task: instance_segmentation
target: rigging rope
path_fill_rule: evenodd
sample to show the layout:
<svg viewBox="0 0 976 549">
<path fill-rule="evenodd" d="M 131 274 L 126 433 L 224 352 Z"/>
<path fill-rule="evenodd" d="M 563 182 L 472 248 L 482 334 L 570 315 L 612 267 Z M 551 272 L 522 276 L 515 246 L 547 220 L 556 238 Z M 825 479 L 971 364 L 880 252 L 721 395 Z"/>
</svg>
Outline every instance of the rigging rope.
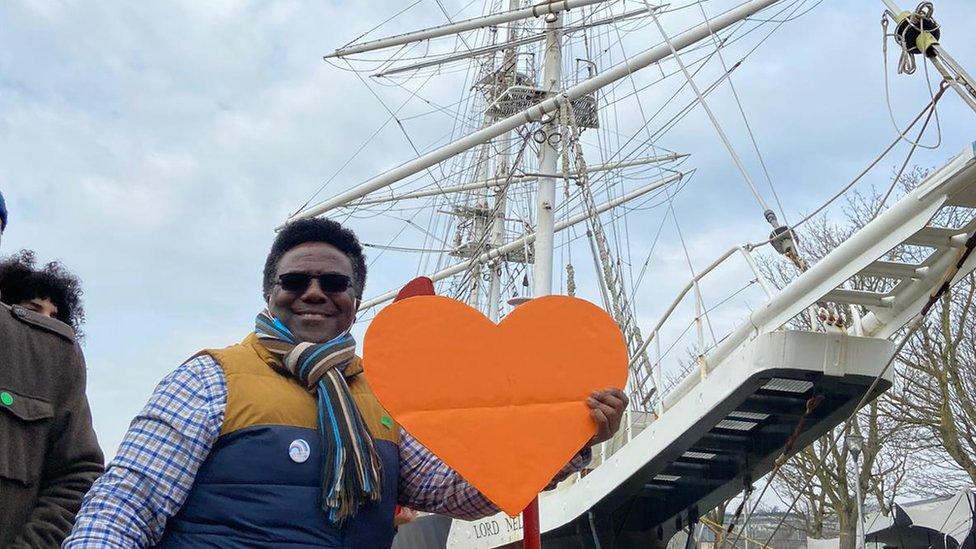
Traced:
<svg viewBox="0 0 976 549">
<path fill-rule="evenodd" d="M 794 229 L 804 224 L 828 207 L 829 205 L 842 196 L 876 166 L 901 140 L 900 135 L 880 153 L 860 174 L 812 212 L 806 216 L 793 226 Z M 909 125 L 907 129 L 909 130 L 916 125 L 920 119 L 928 113 L 934 102 L 937 102 L 948 88 L 944 88 L 937 93 L 933 99 L 916 117 Z M 754 249 L 769 244 L 776 239 L 776 234 L 773 237 L 764 241 L 753 243 L 746 245 L 746 249 Z"/>
<path fill-rule="evenodd" d="M 732 145 L 724 130 L 706 101 L 703 95 L 682 60 L 656 14 L 652 10 L 650 15 L 672 53 L 672 56 L 681 69 L 686 79 L 696 95 L 700 103 L 720 137 L 727 150 L 749 189 L 764 212 L 769 211 L 769 209 L 745 168 L 739 156 Z M 643 0 L 646 6 L 650 9 L 649 0 Z"/>
<path fill-rule="evenodd" d="M 730 89 L 734 98 L 761 167 L 779 210 L 785 224 L 789 224 L 785 214 L 785 210 L 777 192 L 763 155 L 760 150 L 756 138 L 744 109 L 731 75 L 728 79 Z M 709 30 L 713 42 L 716 46 L 716 52 L 723 68 L 726 72 L 730 72 L 721 51 L 720 43 L 716 35 L 711 28 L 710 20 L 701 1 L 699 0 L 698 5 L 704 20 Z M 804 0 L 798 4 L 797 9 L 803 5 L 807 0 Z"/>
<path fill-rule="evenodd" d="M 634 312 L 625 292 L 623 277 L 619 265 L 615 265 L 606 240 L 589 184 L 588 173 L 582 148 L 579 140 L 580 132 L 574 111 L 567 102 L 563 102 L 559 113 L 563 125 L 569 132 L 569 136 L 562 148 L 562 173 L 564 180 L 569 183 L 570 153 L 572 152 L 577 178 L 577 185 L 584 200 L 584 204 L 589 215 L 587 220 L 590 228 L 587 232 L 593 235 L 593 241 L 596 245 L 598 260 L 602 268 L 602 283 L 606 287 L 614 317 L 622 331 L 630 354 L 643 347 L 642 337 L 639 329 L 636 325 Z M 654 394 L 660 392 L 660 387 L 646 388 L 647 381 L 653 382 L 652 367 L 646 352 L 641 352 L 635 365 L 635 374 L 641 374 L 636 386 L 631 389 L 640 397 L 639 402 L 644 403 Z"/>
<path fill-rule="evenodd" d="M 937 101 L 933 101 L 927 117 L 920 130 L 916 141 L 912 142 L 912 146 L 900 168 L 894 177 L 891 185 L 883 197 L 870 219 L 872 220 L 880 214 L 890 196 L 896 187 L 909 162 L 913 156 L 918 146 L 918 141 L 923 135 L 932 117 L 933 113 L 937 113 Z M 939 97 L 948 88 L 948 84 L 944 80 L 940 88 Z"/>
<path fill-rule="evenodd" d="M 936 124 L 938 129 L 938 137 L 937 142 L 933 145 L 922 145 L 917 141 L 913 141 L 906 136 L 910 128 L 903 131 L 899 129 L 898 125 L 895 119 L 891 102 L 888 64 L 887 39 L 890 36 L 896 36 L 896 42 L 902 47 L 902 56 L 907 55 L 912 62 L 911 74 L 915 72 L 914 61 L 914 57 L 908 53 L 906 47 L 901 39 L 897 39 L 897 35 L 889 35 L 887 31 L 888 27 L 888 18 L 886 13 L 883 13 L 881 18 L 882 32 L 882 46 L 885 100 L 890 121 L 896 132 L 900 138 L 913 145 L 932 150 L 937 149 L 941 144 L 941 128 L 937 110 L 935 113 Z M 930 98 L 934 98 L 931 88 L 927 65 L 923 65 Z M 903 72 L 900 65 L 899 73 Z"/>
<path fill-rule="evenodd" d="M 920 51 L 915 40 L 922 34 L 928 32 L 937 38 L 941 28 L 932 17 L 934 13 L 934 5 L 928 1 L 920 2 L 914 11 L 903 14 L 892 14 L 900 21 L 896 33 L 896 41 L 902 48 L 898 71 L 899 74 L 913 74 L 917 70 L 914 53 L 928 53 Z"/>
</svg>

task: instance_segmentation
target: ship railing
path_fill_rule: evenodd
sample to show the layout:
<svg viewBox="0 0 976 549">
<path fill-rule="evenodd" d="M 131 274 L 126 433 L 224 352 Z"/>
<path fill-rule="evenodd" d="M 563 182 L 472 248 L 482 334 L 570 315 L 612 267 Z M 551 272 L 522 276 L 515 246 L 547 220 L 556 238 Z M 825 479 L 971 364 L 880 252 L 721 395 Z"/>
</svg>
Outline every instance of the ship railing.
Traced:
<svg viewBox="0 0 976 549">
<path fill-rule="evenodd" d="M 735 257 L 741 257 L 753 276 L 752 282 L 758 285 L 767 298 L 771 298 L 776 290 L 759 269 L 748 245 L 738 245 L 730 248 L 702 270 L 693 276 L 680 291 L 650 331 L 640 349 L 632 355 L 628 383 L 631 405 L 625 412 L 620 429 L 613 438 L 600 445 L 594 456 L 594 466 L 618 451 L 652 422 L 663 414 L 676 400 L 663 391 L 662 366 L 664 359 L 661 348 L 661 332 L 681 304 L 692 293 L 695 303 L 695 314 L 692 320 L 696 327 L 697 349 L 696 367 L 686 376 L 704 379 L 714 366 L 708 362 L 703 321 L 708 312 L 702 298 L 701 283 L 705 277 Z M 637 358 L 647 351 L 653 345 L 652 372 L 641 371 Z M 639 389 L 647 386 L 650 380 L 661 391 L 655 403 L 647 402 L 650 393 Z M 679 383 L 674 389 L 679 389 L 683 383 Z"/>
</svg>

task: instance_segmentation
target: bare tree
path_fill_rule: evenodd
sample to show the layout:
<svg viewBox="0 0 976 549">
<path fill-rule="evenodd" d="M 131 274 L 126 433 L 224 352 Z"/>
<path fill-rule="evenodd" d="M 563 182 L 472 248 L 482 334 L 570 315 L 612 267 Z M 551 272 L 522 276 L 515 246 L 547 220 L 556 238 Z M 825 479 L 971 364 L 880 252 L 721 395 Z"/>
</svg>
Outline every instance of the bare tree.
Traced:
<svg viewBox="0 0 976 549">
<path fill-rule="evenodd" d="M 907 340 L 895 362 L 896 376 L 895 386 L 858 412 L 853 419 L 798 453 L 780 470 L 773 488 L 787 506 L 797 500 L 790 517 L 794 525 L 811 537 L 827 537 L 839 532 L 841 549 L 853 549 L 856 545 L 858 506 L 855 488 L 857 482 L 867 507 L 889 514 L 898 495 L 942 495 L 956 490 L 960 485 L 976 483 L 976 297 L 976 279 L 971 275 L 941 297 L 918 330 Z M 834 222 L 822 215 L 799 227 L 796 234 L 805 261 L 816 263 L 872 220 L 884 208 L 882 194 L 873 190 L 869 193 L 850 193 L 844 206 L 842 221 Z M 792 263 L 778 257 L 768 257 L 759 263 L 766 276 L 781 289 L 800 274 Z M 885 293 L 898 282 L 883 277 L 855 276 L 844 283 L 847 289 Z M 899 246 L 885 254 L 885 260 L 921 265 L 931 250 L 915 246 Z M 947 207 L 932 223 L 939 226 L 959 228 L 973 220 L 973 210 Z M 909 192 L 929 174 L 916 167 L 898 180 L 896 191 Z M 861 306 L 842 310 L 831 304 L 822 304 L 832 318 L 859 318 L 868 312 Z M 800 315 L 791 321 L 789 328 L 807 330 L 830 329 L 809 315 Z M 844 439 L 853 432 L 864 437 L 857 468 Z"/>
<path fill-rule="evenodd" d="M 904 408 L 904 402 L 893 399 L 889 392 L 860 411 L 852 422 L 841 426 L 794 456 L 782 469 L 774 485 L 775 491 L 787 505 L 796 500 L 795 512 L 802 518 L 799 525 L 811 537 L 825 537 L 827 524 L 837 524 L 842 549 L 855 548 L 858 506 L 854 482 L 858 482 L 864 499 L 873 507 L 889 513 L 896 496 L 910 484 L 910 473 L 917 465 L 914 454 L 904 451 L 905 445 L 915 438 L 918 429 L 890 410 Z M 851 193 L 843 209 L 844 221 L 840 223 L 831 222 L 826 216 L 815 218 L 797 230 L 796 235 L 805 260 L 814 264 L 873 219 L 882 202 L 881 193 L 873 192 L 869 194 Z M 767 277 L 779 287 L 783 287 L 799 274 L 793 264 L 778 258 L 768 258 L 760 264 Z M 846 282 L 848 289 L 883 292 L 891 288 L 893 281 L 884 278 L 856 276 Z M 851 431 L 861 435 L 864 441 L 857 469 L 844 440 Z M 902 190 L 911 188 L 927 174 L 916 168 L 899 182 Z M 791 322 L 791 328 L 809 330 L 823 327 L 811 325 L 810 315 L 800 315 Z M 894 249 L 889 254 L 888 261 L 910 261 L 913 250 Z M 855 317 L 867 313 L 862 309 L 852 311 L 830 310 L 832 317 Z"/>
<path fill-rule="evenodd" d="M 917 467 L 910 481 L 913 491 L 925 495 L 944 495 L 976 482 L 976 401 L 973 396 L 976 385 L 976 324 L 974 305 L 976 294 L 976 279 L 971 274 L 944 293 L 928 314 L 924 322 L 906 343 L 896 360 L 897 385 L 881 402 L 886 414 L 905 427 L 903 432 L 911 434 L 899 440 L 899 447 L 912 454 Z M 961 228 L 974 220 L 976 213 L 970 208 L 948 207 L 941 210 L 930 224 L 948 228 Z M 903 246 L 890 252 L 892 259 L 920 265 L 930 253 L 929 247 Z M 916 168 L 899 181 L 902 191 L 906 192 L 916 187 L 930 171 Z"/>
<path fill-rule="evenodd" d="M 947 293 L 934 306 L 922 326 L 907 340 L 895 362 L 895 386 L 859 411 L 854 418 L 798 453 L 780 470 L 773 488 L 783 502 L 794 507 L 788 517 L 792 526 L 817 539 L 840 534 L 840 548 L 853 549 L 856 545 L 858 507 L 855 486 L 859 487 L 866 506 L 888 515 L 899 495 L 943 495 L 957 490 L 961 485 L 976 483 L 976 309 L 976 279 L 971 275 Z M 840 222 L 833 222 L 824 215 L 811 220 L 795 231 L 805 261 L 816 263 L 876 217 L 885 206 L 882 194 L 874 190 L 869 193 L 849 193 Z M 799 274 L 794 264 L 779 257 L 767 257 L 759 262 L 765 276 L 781 289 Z M 847 289 L 883 293 L 889 291 L 898 281 L 882 277 L 855 276 L 844 283 Z M 885 254 L 884 260 L 921 265 L 932 250 L 915 246 L 899 246 Z M 974 219 L 973 209 L 945 208 L 932 223 L 938 226 L 960 228 Z M 916 167 L 898 179 L 894 190 L 904 193 L 916 187 L 930 172 Z M 834 304 L 821 304 L 830 319 L 859 318 L 868 312 L 862 306 L 840 309 Z M 812 315 L 799 315 L 789 323 L 789 328 L 805 330 L 831 329 Z M 851 432 L 862 436 L 864 441 L 857 466 L 844 440 Z M 709 518 L 720 525 L 726 509 L 721 508 Z"/>
<path fill-rule="evenodd" d="M 796 499 L 795 512 L 802 518 L 800 527 L 811 537 L 820 538 L 833 533 L 827 531 L 827 526 L 835 523 L 839 534 L 841 548 L 854 548 L 857 528 L 858 506 L 854 481 L 859 483 L 864 499 L 885 513 L 890 512 L 895 496 L 901 492 L 909 475 L 911 463 L 911 454 L 902 450 L 894 441 L 901 439 L 904 428 L 896 421 L 880 411 L 881 403 L 874 402 L 865 407 L 850 426 L 849 431 L 859 432 L 865 440 L 858 465 L 856 469 L 850 451 L 843 442 L 848 433 L 839 427 L 795 455 L 781 470 L 774 484 L 774 490 L 787 506 Z"/>
</svg>

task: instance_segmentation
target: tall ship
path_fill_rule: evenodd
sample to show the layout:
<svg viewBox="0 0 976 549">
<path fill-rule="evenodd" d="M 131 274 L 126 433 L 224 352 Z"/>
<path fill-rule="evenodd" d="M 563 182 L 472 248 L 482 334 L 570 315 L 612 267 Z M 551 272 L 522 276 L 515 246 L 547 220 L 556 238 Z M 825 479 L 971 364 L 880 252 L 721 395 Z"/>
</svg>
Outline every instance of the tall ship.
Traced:
<svg viewBox="0 0 976 549">
<path fill-rule="evenodd" d="M 377 27 L 324 56 L 334 69 L 357 73 L 366 95 L 379 86 L 401 87 L 408 99 L 398 105 L 380 101 L 410 144 L 398 166 L 330 195 L 318 192 L 289 219 L 323 215 L 383 227 L 382 238 L 365 231 L 372 271 L 403 273 L 403 281 L 424 274 L 437 284 L 437 293 L 466 302 L 497 322 L 526 299 L 555 293 L 579 296 L 601 305 L 619 324 L 629 350 L 628 409 L 618 435 L 596 448 L 590 467 L 538 497 L 539 527 L 545 548 L 663 548 L 679 531 L 691 532 L 703 515 L 724 501 L 762 498 L 781 466 L 796 452 L 849 421 L 855 412 L 891 386 L 896 348 L 945 291 L 976 267 L 976 219 L 950 226 L 938 222 L 948 208 L 976 208 L 976 144 L 952 143 L 954 157 L 824 256 L 812 261 L 794 232 L 859 181 L 833 183 L 840 190 L 828 203 L 809 205 L 810 214 L 789 224 L 734 84 L 736 70 L 754 56 L 762 56 L 769 35 L 809 23 L 819 2 L 808 0 L 695 1 L 657 4 L 643 0 L 486 0 L 479 15 L 460 17 L 436 1 L 440 25 L 409 31 L 400 28 L 419 2 L 374 18 Z M 693 265 L 684 236 L 696 220 L 679 218 L 673 205 L 694 199 L 694 152 L 668 149 L 669 132 L 693 111 L 706 115 L 712 140 L 728 155 L 729 180 L 756 205 L 741 215 L 760 217 L 769 229 L 738 245 L 714 251 L 706 265 Z M 923 64 L 936 81 L 932 100 L 898 139 L 911 140 L 940 100 L 962 101 L 976 112 L 976 83 L 943 45 L 931 2 L 907 8 L 885 0 L 878 7 L 902 73 Z M 520 547 L 526 526 L 522 518 L 500 514 L 475 522 L 427 515 L 401 529 L 395 547 Z M 651 253 L 667 226 L 684 249 L 688 272 L 655 273 Z M 678 293 L 650 311 L 635 305 L 660 275 L 681 279 Z M 396 296 L 399 285 L 378 289 L 374 282 L 357 318 L 363 324 Z M 787 285 L 772 283 L 761 265 L 778 257 L 796 272 Z M 445 134 L 437 143 L 420 148 L 403 126 L 406 121 Z M 741 115 L 751 140 L 733 139 L 722 122 Z M 729 532 L 737 531 L 752 518 L 750 507 L 740 504 L 730 518 Z M 926 250 L 915 263 L 896 259 L 903 246 Z M 356 153 L 386 157 L 382 143 L 367 141 Z M 718 93 L 731 93 L 734 112 L 717 112 Z"/>
</svg>

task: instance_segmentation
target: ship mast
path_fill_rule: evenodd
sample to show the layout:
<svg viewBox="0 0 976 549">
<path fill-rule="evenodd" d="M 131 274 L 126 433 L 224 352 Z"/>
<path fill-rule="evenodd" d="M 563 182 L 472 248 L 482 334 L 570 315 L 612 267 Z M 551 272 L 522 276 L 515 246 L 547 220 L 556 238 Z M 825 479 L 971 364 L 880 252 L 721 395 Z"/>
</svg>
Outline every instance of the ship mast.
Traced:
<svg viewBox="0 0 976 549">
<path fill-rule="evenodd" d="M 494 194 L 494 217 L 492 221 L 491 243 L 493 248 L 502 247 L 505 239 L 505 222 L 507 211 L 507 188 L 512 171 L 511 161 L 509 152 L 512 142 L 511 132 L 505 132 L 500 139 L 500 153 L 496 159 L 496 180 L 501 182 Z M 506 41 L 509 46 L 505 49 L 498 75 L 498 81 L 495 87 L 496 93 L 500 93 L 511 83 L 517 81 L 518 25 L 513 23 L 507 30 Z M 488 318 L 494 322 L 498 322 L 501 315 L 501 278 L 502 260 L 496 259 L 488 264 L 489 275 Z M 510 10 L 514 11 L 521 5 L 521 0 L 510 0 Z M 530 258 L 525 257 L 526 265 Z"/>
<path fill-rule="evenodd" d="M 536 230 L 535 259 L 533 275 L 533 290 L 534 298 L 552 294 L 552 270 L 554 247 L 555 178 L 558 156 L 554 136 L 562 136 L 558 113 L 551 113 L 543 122 L 542 134 L 545 138 L 540 145 L 539 160 L 539 169 L 543 175 L 537 182 L 536 205 Z M 543 75 L 543 86 L 546 96 L 552 97 L 561 91 L 562 65 L 562 36 L 563 12 L 546 15 L 546 39 Z"/>
<path fill-rule="evenodd" d="M 480 130 L 433 150 L 316 205 L 293 215 L 289 220 L 319 216 L 335 208 L 351 205 L 371 193 L 389 186 L 456 155 L 487 142 L 521 126 L 542 120 L 557 113 L 562 103 L 576 101 L 671 56 L 673 49 L 679 52 L 716 32 L 723 30 L 780 1 L 776 0 L 751 0 L 673 37 L 670 44 L 660 44 L 621 62 L 602 73 L 564 90 L 560 93 L 504 118 Z M 564 1 L 550 3 L 554 6 L 562 6 Z"/>
<path fill-rule="evenodd" d="M 475 206 L 456 208 L 455 214 L 470 220 L 470 240 L 450 255 L 471 260 L 479 256 L 488 248 L 498 248 L 505 244 L 505 223 L 507 212 L 507 188 L 512 180 L 513 162 L 519 161 L 510 159 L 511 132 L 505 132 L 498 139 L 498 154 L 490 158 L 493 142 L 489 141 L 482 146 L 475 183 L 459 186 L 456 190 L 477 190 Z M 520 79 L 517 69 L 518 49 L 518 37 L 521 20 L 516 20 L 506 29 L 505 44 L 500 65 L 496 68 L 493 63 L 486 65 L 481 77 L 475 87 L 481 89 L 485 100 L 483 118 L 485 127 L 498 120 L 503 114 L 495 106 L 501 102 L 506 91 Z M 471 261 L 467 275 L 470 280 L 468 302 L 471 306 L 484 311 L 491 320 L 497 322 L 501 316 L 501 275 L 504 262 L 530 263 L 525 250 L 516 250 L 511 253 L 496 257 L 487 263 Z M 509 11 L 499 15 L 520 13 L 521 0 L 509 0 Z M 483 280 L 488 281 L 487 300 L 482 307 L 481 299 Z M 493 205 L 489 208 L 488 191 L 494 187 Z M 495 172 L 493 176 L 489 177 L 490 166 L 493 159 Z M 434 194 L 447 194 L 448 190 L 440 189 Z"/>
<path fill-rule="evenodd" d="M 471 240 L 451 253 L 465 261 L 430 275 L 436 280 L 461 273 L 468 273 L 469 304 L 485 309 L 490 319 L 497 321 L 501 315 L 501 275 L 503 262 L 534 263 L 531 294 L 536 298 L 553 293 L 554 233 L 585 220 L 599 267 L 597 272 L 609 309 L 620 325 L 636 363 L 630 386 L 642 408 L 649 409 L 657 385 L 638 330 L 623 286 L 623 277 L 613 259 L 599 219 L 600 213 L 620 200 L 598 206 L 592 196 L 587 169 L 578 135 L 584 128 L 597 128 L 597 91 L 660 61 L 778 2 L 774 0 L 751 0 L 662 43 L 567 88 L 562 86 L 564 12 L 572 8 L 600 3 L 607 0 L 564 0 L 545 2 L 523 9 L 521 0 L 510 0 L 508 11 L 340 48 L 330 56 L 341 56 L 415 42 L 509 22 L 502 61 L 497 70 L 491 62 L 478 85 L 485 95 L 484 124 L 480 130 L 423 155 L 295 215 L 291 219 L 317 216 L 339 207 L 354 206 L 372 200 L 368 195 L 478 146 L 476 182 L 457 187 L 478 191 L 474 203 L 456 208 L 454 213 L 467 220 Z M 535 231 L 506 243 L 507 190 L 513 178 L 513 163 L 519 160 L 510 158 L 513 130 L 537 122 L 541 125 L 533 134 L 539 144 L 538 173 L 530 176 L 536 181 L 535 208 Z M 542 79 L 537 85 L 533 74 L 523 75 L 518 72 L 519 22 L 538 16 L 545 17 L 545 42 Z M 582 215 L 556 222 L 556 178 L 568 179 L 571 172 L 581 189 L 586 208 Z M 633 198 L 681 177 L 676 175 L 624 195 Z M 387 301 L 390 293 L 363 302 L 363 308 Z M 488 286 L 485 307 L 481 303 L 483 274 L 487 271 Z M 493 139 L 501 152 L 490 162 Z M 653 15 L 659 8 L 646 3 L 645 12 Z M 557 167 L 561 151 L 564 155 L 561 175 Z M 493 187 L 495 192 L 490 208 L 488 192 Z"/>
</svg>

